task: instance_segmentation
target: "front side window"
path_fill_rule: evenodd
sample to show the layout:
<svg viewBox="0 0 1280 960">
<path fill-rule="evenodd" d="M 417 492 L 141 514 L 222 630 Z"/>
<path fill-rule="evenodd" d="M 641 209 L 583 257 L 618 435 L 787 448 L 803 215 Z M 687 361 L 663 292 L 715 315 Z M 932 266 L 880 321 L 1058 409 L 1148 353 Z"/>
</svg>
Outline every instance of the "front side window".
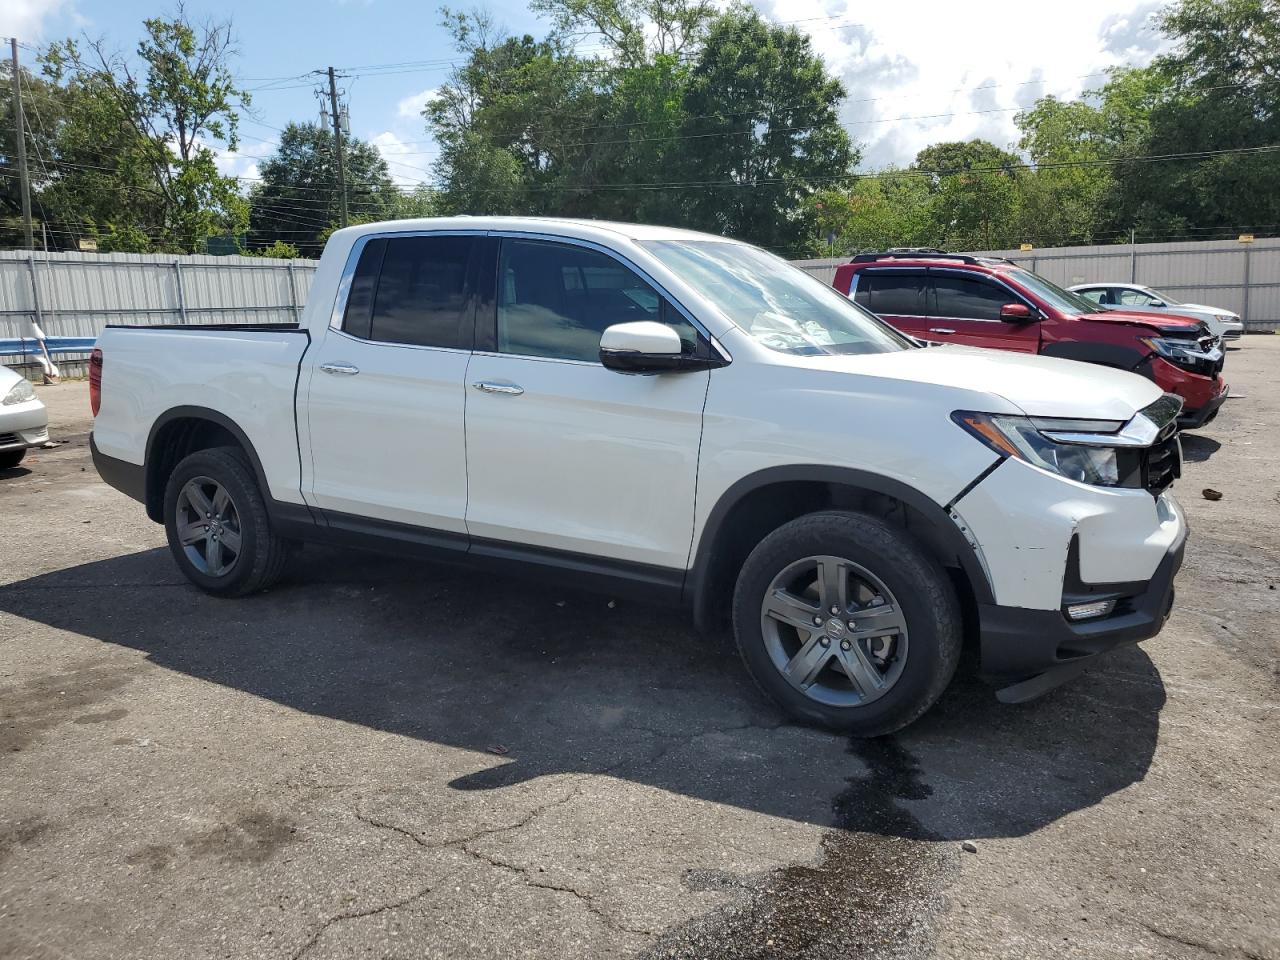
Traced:
<svg viewBox="0 0 1280 960">
<path fill-rule="evenodd" d="M 735 242 L 697 239 L 641 241 L 645 249 L 761 345 L 779 352 L 801 355 L 884 353 L 913 348 L 912 343 L 847 296 L 785 261 L 758 248 Z"/>
<path fill-rule="evenodd" d="M 1145 306 L 1152 307 L 1161 305 L 1161 302 L 1155 297 L 1143 291 L 1130 289 L 1123 289 L 1119 291 L 1119 304 L 1129 306 Z"/>
<path fill-rule="evenodd" d="M 990 320 L 999 320 L 1002 306 L 1018 299 L 1003 287 L 991 282 L 974 277 L 936 275 L 934 279 L 937 316 L 947 318 Z"/>
<path fill-rule="evenodd" d="M 599 341 L 604 329 L 615 324 L 647 320 L 667 323 L 679 333 L 686 350 L 692 351 L 697 338 L 693 327 L 666 304 L 660 294 L 626 266 L 606 255 L 584 247 L 544 241 L 503 239 L 500 257 L 497 305 L 497 351 L 517 355 L 586 361 L 599 361 Z"/>
</svg>

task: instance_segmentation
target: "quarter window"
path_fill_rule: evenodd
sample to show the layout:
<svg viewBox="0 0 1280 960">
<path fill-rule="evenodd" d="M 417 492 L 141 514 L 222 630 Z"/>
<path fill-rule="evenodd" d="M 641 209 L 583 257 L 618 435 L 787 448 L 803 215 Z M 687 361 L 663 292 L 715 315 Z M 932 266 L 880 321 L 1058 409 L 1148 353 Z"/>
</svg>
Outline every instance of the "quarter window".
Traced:
<svg viewBox="0 0 1280 960">
<path fill-rule="evenodd" d="M 497 305 L 497 345 L 500 353 L 598 362 L 600 334 L 612 324 L 648 320 L 667 323 L 678 332 L 686 350 L 692 352 L 698 344 L 693 326 L 668 306 L 657 292 L 632 271 L 607 255 L 585 248 L 549 242 L 507 239 L 502 242 Z"/>
<path fill-rule="evenodd" d="M 971 277 L 935 275 L 934 282 L 936 301 L 936 316 L 946 318 L 992 320 L 999 320 L 1001 307 L 1008 303 L 1017 302 L 1017 298 L 1002 286 Z"/>
</svg>

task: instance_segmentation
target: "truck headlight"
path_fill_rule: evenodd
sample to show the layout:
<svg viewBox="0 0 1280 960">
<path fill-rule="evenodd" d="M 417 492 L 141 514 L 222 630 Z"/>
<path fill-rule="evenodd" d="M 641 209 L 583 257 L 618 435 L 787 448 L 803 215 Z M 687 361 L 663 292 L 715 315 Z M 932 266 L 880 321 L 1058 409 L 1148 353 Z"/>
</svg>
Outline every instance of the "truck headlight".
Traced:
<svg viewBox="0 0 1280 960">
<path fill-rule="evenodd" d="M 30 382 L 25 379 L 21 379 L 10 389 L 3 399 L 3 405 L 12 405 L 29 401 L 35 399 L 36 394 Z"/>
<path fill-rule="evenodd" d="M 1001 456 L 1013 457 L 1080 483 L 1103 486 L 1117 486 L 1120 480 L 1117 450 L 1112 447 L 1059 443 L 1046 436 L 1042 431 L 1078 432 L 1084 430 L 1102 433 L 1118 429 L 1122 424 L 1106 422 L 1036 418 L 957 411 L 951 415 L 956 423 L 985 445 Z"/>
</svg>

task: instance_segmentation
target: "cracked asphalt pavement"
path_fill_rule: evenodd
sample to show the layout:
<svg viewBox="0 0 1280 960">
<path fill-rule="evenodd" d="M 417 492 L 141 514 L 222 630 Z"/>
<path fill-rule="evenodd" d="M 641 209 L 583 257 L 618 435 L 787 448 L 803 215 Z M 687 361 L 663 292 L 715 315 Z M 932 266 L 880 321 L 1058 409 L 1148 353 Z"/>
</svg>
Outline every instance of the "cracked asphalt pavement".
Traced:
<svg viewBox="0 0 1280 960">
<path fill-rule="evenodd" d="M 965 672 L 926 718 L 895 738 L 860 743 L 789 723 L 758 696 L 724 639 L 699 638 L 679 612 L 374 556 L 307 547 L 276 590 L 241 601 L 213 600 L 184 582 L 140 507 L 99 482 L 88 458 L 87 390 L 83 382 L 40 388 L 62 447 L 34 452 L 21 468 L 0 472 L 0 958 L 379 958 L 1204 957 L 1280 960 L 1280 486 L 1274 426 L 1280 422 L 1280 337 L 1251 337 L 1226 363 L 1235 395 L 1214 424 L 1185 440 L 1186 471 L 1176 490 L 1194 525 L 1173 618 L 1159 637 L 1098 662 L 1076 681 L 1031 704 L 1003 706 Z"/>
</svg>

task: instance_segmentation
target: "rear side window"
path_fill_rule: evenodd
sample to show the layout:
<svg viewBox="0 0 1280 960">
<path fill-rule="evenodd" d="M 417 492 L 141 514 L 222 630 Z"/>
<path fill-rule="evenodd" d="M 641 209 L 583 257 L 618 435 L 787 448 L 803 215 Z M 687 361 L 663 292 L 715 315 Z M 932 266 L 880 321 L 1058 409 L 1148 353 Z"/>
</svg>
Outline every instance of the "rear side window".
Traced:
<svg viewBox="0 0 1280 960">
<path fill-rule="evenodd" d="M 935 275 L 936 316 L 963 319 L 999 320 L 1001 307 L 1008 303 L 1017 302 L 1018 298 L 1001 286 L 976 277 Z"/>
<path fill-rule="evenodd" d="M 878 315 L 927 316 L 927 278 L 923 273 L 917 274 L 900 272 L 886 273 L 863 273 L 855 295 L 855 301 Z"/>
<path fill-rule="evenodd" d="M 1108 304 L 1113 302 L 1109 291 L 1105 288 L 1093 288 L 1076 291 L 1076 292 L 1088 299 L 1100 304 Z"/>
<path fill-rule="evenodd" d="M 464 341 L 462 333 L 466 303 L 467 273 L 474 242 L 470 236 L 388 238 L 374 298 L 369 339 L 385 342 L 457 349 Z"/>
<path fill-rule="evenodd" d="M 646 320 L 668 323 L 679 333 L 687 350 L 697 344 L 693 327 L 666 305 L 659 294 L 635 273 L 613 258 L 586 248 L 552 242 L 505 239 L 501 248 L 497 305 L 497 344 L 499 352 L 518 355 L 589 361 L 599 360 L 599 340 L 604 329 L 613 324 Z"/>
</svg>

